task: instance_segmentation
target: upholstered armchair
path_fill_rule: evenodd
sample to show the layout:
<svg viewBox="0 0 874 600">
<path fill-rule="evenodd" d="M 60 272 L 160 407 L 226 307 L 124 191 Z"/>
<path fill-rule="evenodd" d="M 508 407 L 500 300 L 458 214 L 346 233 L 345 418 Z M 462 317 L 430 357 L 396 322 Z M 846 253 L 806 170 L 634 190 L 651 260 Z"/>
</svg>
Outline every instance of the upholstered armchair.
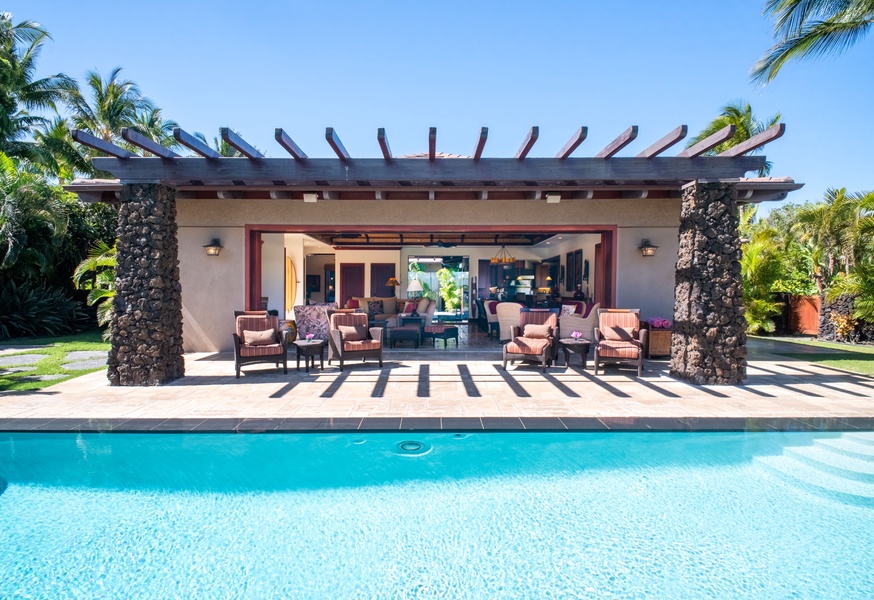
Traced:
<svg viewBox="0 0 874 600">
<path fill-rule="evenodd" d="M 503 346 L 503 367 L 506 371 L 507 361 L 515 365 L 515 360 L 532 361 L 540 362 L 544 372 L 554 359 L 557 339 L 555 334 L 558 324 L 558 317 L 556 313 L 548 310 L 520 311 L 518 324 L 511 327 L 512 340 Z"/>
<path fill-rule="evenodd" d="M 522 304 L 514 302 L 500 302 L 497 306 L 496 311 L 499 327 L 499 340 L 505 341 L 513 339 L 512 328 L 520 324 L 519 315 L 523 307 Z"/>
<path fill-rule="evenodd" d="M 240 378 L 241 368 L 244 364 L 259 363 L 275 363 L 277 369 L 281 361 L 283 367 L 283 373 L 287 373 L 287 331 L 280 330 L 278 316 L 267 314 L 267 311 L 235 311 L 235 330 L 233 334 L 236 378 Z"/>
<path fill-rule="evenodd" d="M 647 330 L 640 327 L 639 309 L 598 309 L 599 326 L 595 328 L 594 349 L 594 371 L 597 376 L 600 363 L 625 363 L 637 366 L 638 376 L 642 376 L 644 351 L 646 347 Z"/>
<path fill-rule="evenodd" d="M 334 360 L 339 360 L 339 367 L 342 372 L 346 361 L 360 357 L 363 362 L 369 357 L 378 359 L 381 368 L 383 364 L 383 327 L 368 328 L 368 315 L 364 313 L 332 313 L 329 332 L 329 364 Z"/>
</svg>

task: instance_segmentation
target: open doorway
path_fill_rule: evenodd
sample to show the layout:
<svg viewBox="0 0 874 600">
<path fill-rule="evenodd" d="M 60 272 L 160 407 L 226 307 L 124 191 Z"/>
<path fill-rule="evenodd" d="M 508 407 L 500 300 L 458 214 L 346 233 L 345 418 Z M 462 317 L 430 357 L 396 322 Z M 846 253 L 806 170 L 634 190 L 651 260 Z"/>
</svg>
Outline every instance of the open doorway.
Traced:
<svg viewBox="0 0 874 600">
<path fill-rule="evenodd" d="M 437 315 L 447 320 L 465 321 L 469 318 L 470 289 L 469 256 L 442 256 L 410 255 L 408 259 L 408 281 L 418 281 L 421 285 L 421 292 L 415 291 L 410 294 L 427 297 L 437 302 Z"/>
</svg>

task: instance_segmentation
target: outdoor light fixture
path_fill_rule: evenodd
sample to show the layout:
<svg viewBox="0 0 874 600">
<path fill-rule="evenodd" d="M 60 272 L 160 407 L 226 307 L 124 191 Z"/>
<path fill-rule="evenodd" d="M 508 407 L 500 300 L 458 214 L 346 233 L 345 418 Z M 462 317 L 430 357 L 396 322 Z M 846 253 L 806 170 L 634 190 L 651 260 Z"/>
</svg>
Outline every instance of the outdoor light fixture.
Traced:
<svg viewBox="0 0 874 600">
<path fill-rule="evenodd" d="M 547 194 L 546 195 L 546 203 L 560 203 L 561 199 L 561 195 L 559 194 L 549 193 Z"/>
<path fill-rule="evenodd" d="M 304 202 L 309 203 L 313 203 L 317 202 L 318 198 L 318 194 L 316 193 L 305 193 L 304 192 L 303 197 Z"/>
<path fill-rule="evenodd" d="M 203 246 L 206 250 L 207 255 L 212 256 L 218 256 L 222 248 L 219 238 L 213 238 L 209 244 Z"/>
<path fill-rule="evenodd" d="M 652 245 L 649 239 L 643 239 L 641 245 L 639 249 L 644 257 L 650 256 L 654 256 L 659 246 Z"/>
<path fill-rule="evenodd" d="M 490 261 L 492 264 L 501 263 L 513 263 L 517 260 L 515 257 L 510 255 L 505 246 L 502 245 L 496 256 L 491 258 Z"/>
</svg>

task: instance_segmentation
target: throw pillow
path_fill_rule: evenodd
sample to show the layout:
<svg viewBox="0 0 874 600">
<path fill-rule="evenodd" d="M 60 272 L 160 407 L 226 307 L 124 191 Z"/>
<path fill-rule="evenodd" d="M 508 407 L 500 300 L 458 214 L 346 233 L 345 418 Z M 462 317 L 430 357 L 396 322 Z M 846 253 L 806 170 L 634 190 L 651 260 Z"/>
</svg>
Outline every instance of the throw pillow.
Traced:
<svg viewBox="0 0 874 600">
<path fill-rule="evenodd" d="M 383 306 L 383 313 L 392 315 L 397 313 L 398 302 L 396 297 L 389 297 L 385 298 L 382 298 Z"/>
<path fill-rule="evenodd" d="M 576 310 L 576 306 L 568 304 L 562 304 L 560 316 L 566 316 L 575 314 Z"/>
<path fill-rule="evenodd" d="M 361 308 L 360 307 L 359 301 L 356 299 L 350 299 L 347 303 L 347 307 L 353 309 Z"/>
<path fill-rule="evenodd" d="M 551 332 L 551 326 L 544 324 L 542 325 L 528 324 L 524 327 L 523 337 L 534 339 L 549 339 Z"/>
<path fill-rule="evenodd" d="M 368 316 L 375 316 L 381 314 L 385 311 L 383 309 L 384 305 L 382 300 L 368 302 Z"/>
<path fill-rule="evenodd" d="M 407 301 L 402 312 L 405 314 L 411 314 L 416 307 L 416 303 Z"/>
<path fill-rule="evenodd" d="M 338 328 L 344 341 L 361 341 L 367 339 L 367 328 L 363 325 L 351 325 L 353 326 L 340 325 Z"/>
<path fill-rule="evenodd" d="M 277 343 L 275 334 L 273 330 L 269 329 L 270 330 L 258 331 L 243 330 L 243 339 L 245 344 L 251 346 L 262 346 Z"/>
<path fill-rule="evenodd" d="M 418 303 L 416 311 L 421 314 L 426 313 L 428 309 L 431 301 L 427 298 L 422 298 Z"/>
<path fill-rule="evenodd" d="M 604 329 L 603 333 L 607 340 L 618 341 L 631 341 L 635 339 L 636 328 L 632 327 L 626 327 L 612 326 Z"/>
</svg>

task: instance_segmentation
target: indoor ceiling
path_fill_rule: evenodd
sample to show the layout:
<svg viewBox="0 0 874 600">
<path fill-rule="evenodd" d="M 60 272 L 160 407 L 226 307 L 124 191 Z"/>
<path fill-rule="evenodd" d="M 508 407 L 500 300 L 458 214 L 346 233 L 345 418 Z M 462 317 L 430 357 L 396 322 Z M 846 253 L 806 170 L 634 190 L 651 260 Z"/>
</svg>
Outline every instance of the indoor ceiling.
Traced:
<svg viewBox="0 0 874 600">
<path fill-rule="evenodd" d="M 531 233 L 470 232 L 458 233 L 442 233 L 438 234 L 407 232 L 402 233 L 394 232 L 385 233 L 373 232 L 326 232 L 322 233 L 308 232 L 307 235 L 332 247 L 359 247 L 378 246 L 387 247 L 416 246 L 442 248 L 449 248 L 457 246 L 532 246 L 540 244 L 555 234 Z"/>
</svg>

